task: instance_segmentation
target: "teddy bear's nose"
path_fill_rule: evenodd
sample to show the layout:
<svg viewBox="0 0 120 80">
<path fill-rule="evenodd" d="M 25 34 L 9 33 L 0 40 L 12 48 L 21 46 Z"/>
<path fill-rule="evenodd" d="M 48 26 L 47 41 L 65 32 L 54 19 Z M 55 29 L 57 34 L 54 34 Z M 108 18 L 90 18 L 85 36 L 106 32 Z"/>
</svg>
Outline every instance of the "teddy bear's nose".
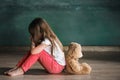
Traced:
<svg viewBox="0 0 120 80">
<path fill-rule="evenodd" d="M 83 55 L 81 51 L 79 54 L 79 58 L 83 57 Z"/>
</svg>

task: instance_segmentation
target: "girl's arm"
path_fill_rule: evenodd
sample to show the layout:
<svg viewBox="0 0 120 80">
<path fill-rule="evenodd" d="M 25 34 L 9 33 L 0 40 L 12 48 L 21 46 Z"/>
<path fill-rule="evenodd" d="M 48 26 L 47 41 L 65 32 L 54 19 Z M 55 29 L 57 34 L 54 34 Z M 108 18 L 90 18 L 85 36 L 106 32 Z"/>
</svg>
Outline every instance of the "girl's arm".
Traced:
<svg viewBox="0 0 120 80">
<path fill-rule="evenodd" d="M 37 46 L 36 47 L 32 37 L 31 38 L 31 54 L 39 54 L 42 50 L 48 46 L 50 45 L 48 44 L 42 43 Z M 48 41 L 48 43 L 49 43 L 49 42 Z"/>
<path fill-rule="evenodd" d="M 48 46 L 47 44 L 41 43 L 41 44 L 33 48 L 31 48 L 31 54 L 39 54 L 44 48 Z"/>
<path fill-rule="evenodd" d="M 47 44 L 42 43 L 37 46 L 35 46 L 35 44 L 32 38 L 33 37 L 29 37 L 31 38 L 31 54 L 39 54 L 44 48 L 48 46 Z"/>
</svg>

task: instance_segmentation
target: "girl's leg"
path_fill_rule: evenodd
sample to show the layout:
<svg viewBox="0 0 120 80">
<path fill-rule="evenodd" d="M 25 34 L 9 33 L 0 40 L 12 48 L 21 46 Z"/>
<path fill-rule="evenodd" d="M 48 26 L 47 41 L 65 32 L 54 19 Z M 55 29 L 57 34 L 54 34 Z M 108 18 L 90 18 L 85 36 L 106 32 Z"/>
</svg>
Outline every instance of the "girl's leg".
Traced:
<svg viewBox="0 0 120 80">
<path fill-rule="evenodd" d="M 25 73 L 23 72 L 25 72 L 29 69 L 30 69 L 31 66 L 38 60 L 39 56 L 39 54 L 42 54 L 41 53 L 37 54 L 29 54 L 29 55 L 22 64 L 23 65 L 19 66 L 20 67 L 10 72 L 8 72 L 8 75 L 13 76 L 21 75 Z"/>
<path fill-rule="evenodd" d="M 25 60 L 21 66 L 21 67 L 25 73 L 28 69 L 30 69 L 30 68 L 34 63 L 38 61 L 39 57 L 39 54 L 42 54 L 40 53 L 38 54 L 30 54 L 26 60 Z"/>
<path fill-rule="evenodd" d="M 45 51 L 44 50 L 40 53 L 42 54 L 38 54 L 40 55 L 38 60 L 45 69 L 50 73 L 59 73 L 63 71 L 64 68 L 65 67 L 57 63 L 55 59 L 54 60 L 53 56 L 50 55 Z"/>
<path fill-rule="evenodd" d="M 16 66 L 19 67 L 22 65 L 29 56 L 31 53 L 29 50 L 28 53 L 18 62 Z"/>
<path fill-rule="evenodd" d="M 20 68 L 17 69 L 8 73 L 8 75 L 13 76 L 15 76 L 20 75 L 25 73 L 23 72 L 26 72 L 29 68 L 30 70 L 30 68 L 35 62 L 39 60 L 39 61 L 43 66 L 49 73 L 58 73 L 62 72 L 62 71 L 64 68 L 64 66 L 59 65 L 54 59 L 53 57 L 49 55 L 46 51 L 42 50 L 44 51 L 42 51 L 38 54 L 30 54 L 25 60 L 20 67 Z"/>
<path fill-rule="evenodd" d="M 12 71 L 18 68 L 19 67 L 20 67 L 30 54 L 30 50 L 17 64 L 15 67 L 3 73 L 6 74 L 7 74 Z"/>
</svg>

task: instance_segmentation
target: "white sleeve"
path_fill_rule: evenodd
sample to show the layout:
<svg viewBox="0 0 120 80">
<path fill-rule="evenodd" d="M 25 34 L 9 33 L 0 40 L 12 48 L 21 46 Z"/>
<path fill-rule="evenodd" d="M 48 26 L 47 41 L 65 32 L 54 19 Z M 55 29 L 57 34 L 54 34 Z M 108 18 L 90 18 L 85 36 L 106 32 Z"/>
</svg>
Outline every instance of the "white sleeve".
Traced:
<svg viewBox="0 0 120 80">
<path fill-rule="evenodd" d="M 51 43 L 49 39 L 45 38 L 45 40 L 40 43 L 42 43 L 47 45 L 51 45 Z"/>
</svg>

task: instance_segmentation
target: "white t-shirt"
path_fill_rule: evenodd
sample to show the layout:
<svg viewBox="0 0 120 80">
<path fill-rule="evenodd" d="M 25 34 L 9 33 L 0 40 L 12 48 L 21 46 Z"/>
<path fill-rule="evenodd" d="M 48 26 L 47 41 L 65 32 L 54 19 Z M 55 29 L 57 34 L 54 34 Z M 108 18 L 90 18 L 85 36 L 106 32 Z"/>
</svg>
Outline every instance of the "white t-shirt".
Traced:
<svg viewBox="0 0 120 80">
<path fill-rule="evenodd" d="M 54 58 L 59 64 L 64 66 L 66 63 L 65 64 L 65 59 L 64 52 L 60 49 L 59 45 L 55 42 L 55 46 L 56 45 L 54 49 L 53 50 L 53 54 Z M 51 55 L 51 45 L 52 45 L 49 39 L 47 38 L 46 37 L 44 41 L 42 41 L 43 44 L 47 44 L 49 46 L 44 49 L 47 53 Z"/>
</svg>

